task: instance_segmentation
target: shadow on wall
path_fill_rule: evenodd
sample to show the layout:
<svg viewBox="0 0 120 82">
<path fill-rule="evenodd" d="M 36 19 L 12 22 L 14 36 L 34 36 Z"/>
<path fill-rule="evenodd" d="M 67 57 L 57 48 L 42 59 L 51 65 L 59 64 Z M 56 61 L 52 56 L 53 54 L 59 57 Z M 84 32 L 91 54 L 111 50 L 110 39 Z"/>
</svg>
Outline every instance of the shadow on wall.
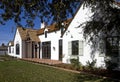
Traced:
<svg viewBox="0 0 120 82">
<path fill-rule="evenodd" d="M 101 38 L 92 38 L 91 43 L 92 43 L 91 48 L 92 49 L 91 53 L 91 57 L 92 61 L 95 60 L 95 53 L 98 52 L 99 52 L 98 55 L 99 53 L 99 57 L 105 57 L 104 63 L 105 62 L 106 63 L 106 67 L 108 70 L 112 70 L 118 68 L 120 60 L 119 62 L 120 59 L 119 54 L 119 37 L 117 36 L 109 36 L 111 37 L 106 37 L 99 39 Z"/>
</svg>

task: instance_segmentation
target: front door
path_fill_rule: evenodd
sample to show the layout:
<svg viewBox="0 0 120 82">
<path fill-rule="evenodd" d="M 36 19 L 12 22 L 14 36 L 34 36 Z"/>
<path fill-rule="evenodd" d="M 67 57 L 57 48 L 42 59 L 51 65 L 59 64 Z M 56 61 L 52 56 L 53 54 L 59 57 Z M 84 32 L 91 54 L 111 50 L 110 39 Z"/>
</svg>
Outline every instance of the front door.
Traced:
<svg viewBox="0 0 120 82">
<path fill-rule="evenodd" d="M 43 42 L 42 45 L 42 58 L 45 59 L 50 59 L 51 57 L 51 42 L 50 41 L 48 42 Z"/>
</svg>

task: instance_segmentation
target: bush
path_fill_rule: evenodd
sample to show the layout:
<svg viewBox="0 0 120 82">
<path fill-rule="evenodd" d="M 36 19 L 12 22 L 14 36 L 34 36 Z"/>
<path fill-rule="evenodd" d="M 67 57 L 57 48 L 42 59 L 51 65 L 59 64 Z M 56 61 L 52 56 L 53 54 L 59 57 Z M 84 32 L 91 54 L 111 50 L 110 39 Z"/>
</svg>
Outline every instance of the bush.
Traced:
<svg viewBox="0 0 120 82">
<path fill-rule="evenodd" d="M 110 61 L 105 61 L 107 69 L 110 70 L 111 70 L 115 69 L 118 65 L 118 64 L 113 62 L 109 60 Z"/>
<path fill-rule="evenodd" d="M 87 68 L 91 70 L 95 68 L 96 60 L 97 59 L 91 61 L 93 62 L 90 62 L 89 59 L 86 63 L 87 65 L 85 66 L 89 67 Z"/>
<path fill-rule="evenodd" d="M 79 58 L 75 59 L 70 59 L 70 61 L 75 70 L 80 70 L 81 67 L 82 69 L 81 64 L 79 61 Z"/>
</svg>

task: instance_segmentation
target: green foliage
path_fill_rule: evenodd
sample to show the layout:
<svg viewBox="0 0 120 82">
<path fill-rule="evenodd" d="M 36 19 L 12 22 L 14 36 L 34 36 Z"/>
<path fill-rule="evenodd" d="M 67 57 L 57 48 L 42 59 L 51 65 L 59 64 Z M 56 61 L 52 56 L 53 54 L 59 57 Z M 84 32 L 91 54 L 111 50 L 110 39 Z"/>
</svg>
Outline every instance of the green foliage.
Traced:
<svg viewBox="0 0 120 82">
<path fill-rule="evenodd" d="M 90 62 L 89 59 L 86 63 L 87 65 L 85 66 L 89 67 L 87 68 L 91 70 L 95 68 L 96 60 L 97 59 L 93 60 Z"/>
<path fill-rule="evenodd" d="M 106 68 L 109 70 L 114 70 L 117 66 L 118 68 L 118 63 L 116 61 L 116 63 L 109 60 L 104 62 L 106 63 Z"/>
<path fill-rule="evenodd" d="M 41 22 L 45 21 L 43 22 L 50 22 L 50 21 L 53 17 L 53 22 L 56 21 L 58 21 L 56 22 L 63 20 L 61 19 L 66 19 L 68 17 L 68 13 L 71 14 L 69 13 L 73 14 L 74 8 L 76 8 L 78 5 L 78 1 L 76 0 L 69 0 L 71 1 L 67 0 L 1 0 L 0 3 L 0 9 L 2 12 L 0 14 L 0 24 L 5 24 L 6 21 L 13 19 L 16 24 L 17 22 L 17 25 L 22 26 L 21 21 L 26 20 L 26 26 L 34 27 L 32 26 L 34 26 L 34 22 L 33 24 L 35 18 L 38 17 L 41 21 Z"/>
<path fill-rule="evenodd" d="M 89 18 L 92 19 L 84 23 L 87 25 L 84 25 L 83 30 L 84 28 L 84 37 L 90 41 L 91 43 L 92 41 L 92 47 L 94 51 L 100 47 L 96 45 L 98 45 L 100 41 L 104 41 L 105 43 L 105 38 L 107 37 L 116 36 L 120 34 L 120 25 L 119 27 L 120 21 L 119 22 L 120 18 L 120 14 L 119 16 L 120 10 L 119 8 L 118 8 L 120 5 L 116 2 L 114 1 L 116 0 L 84 0 L 85 2 L 84 1 L 85 8 L 86 6 L 91 8 L 91 12 L 94 14 Z M 118 7 L 114 7 L 113 5 L 119 6 Z M 89 36 L 89 40 L 88 38 Z"/>
<path fill-rule="evenodd" d="M 76 70 L 80 70 L 81 64 L 79 61 L 79 58 L 75 59 L 70 59 L 70 61 L 72 65 L 75 69 Z"/>
</svg>

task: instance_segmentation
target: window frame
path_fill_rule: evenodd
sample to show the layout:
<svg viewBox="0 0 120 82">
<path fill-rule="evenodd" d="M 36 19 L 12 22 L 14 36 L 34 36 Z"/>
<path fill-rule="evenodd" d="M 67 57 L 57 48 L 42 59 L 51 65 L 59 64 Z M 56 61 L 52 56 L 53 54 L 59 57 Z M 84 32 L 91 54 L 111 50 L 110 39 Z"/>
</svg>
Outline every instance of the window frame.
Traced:
<svg viewBox="0 0 120 82">
<path fill-rule="evenodd" d="M 16 55 L 19 55 L 20 53 L 20 46 L 18 42 L 16 45 Z"/>
<path fill-rule="evenodd" d="M 74 40 L 76 41 L 71 41 L 71 48 L 72 50 L 71 51 L 72 55 L 77 56 L 75 55 L 79 55 L 79 40 Z"/>
</svg>

